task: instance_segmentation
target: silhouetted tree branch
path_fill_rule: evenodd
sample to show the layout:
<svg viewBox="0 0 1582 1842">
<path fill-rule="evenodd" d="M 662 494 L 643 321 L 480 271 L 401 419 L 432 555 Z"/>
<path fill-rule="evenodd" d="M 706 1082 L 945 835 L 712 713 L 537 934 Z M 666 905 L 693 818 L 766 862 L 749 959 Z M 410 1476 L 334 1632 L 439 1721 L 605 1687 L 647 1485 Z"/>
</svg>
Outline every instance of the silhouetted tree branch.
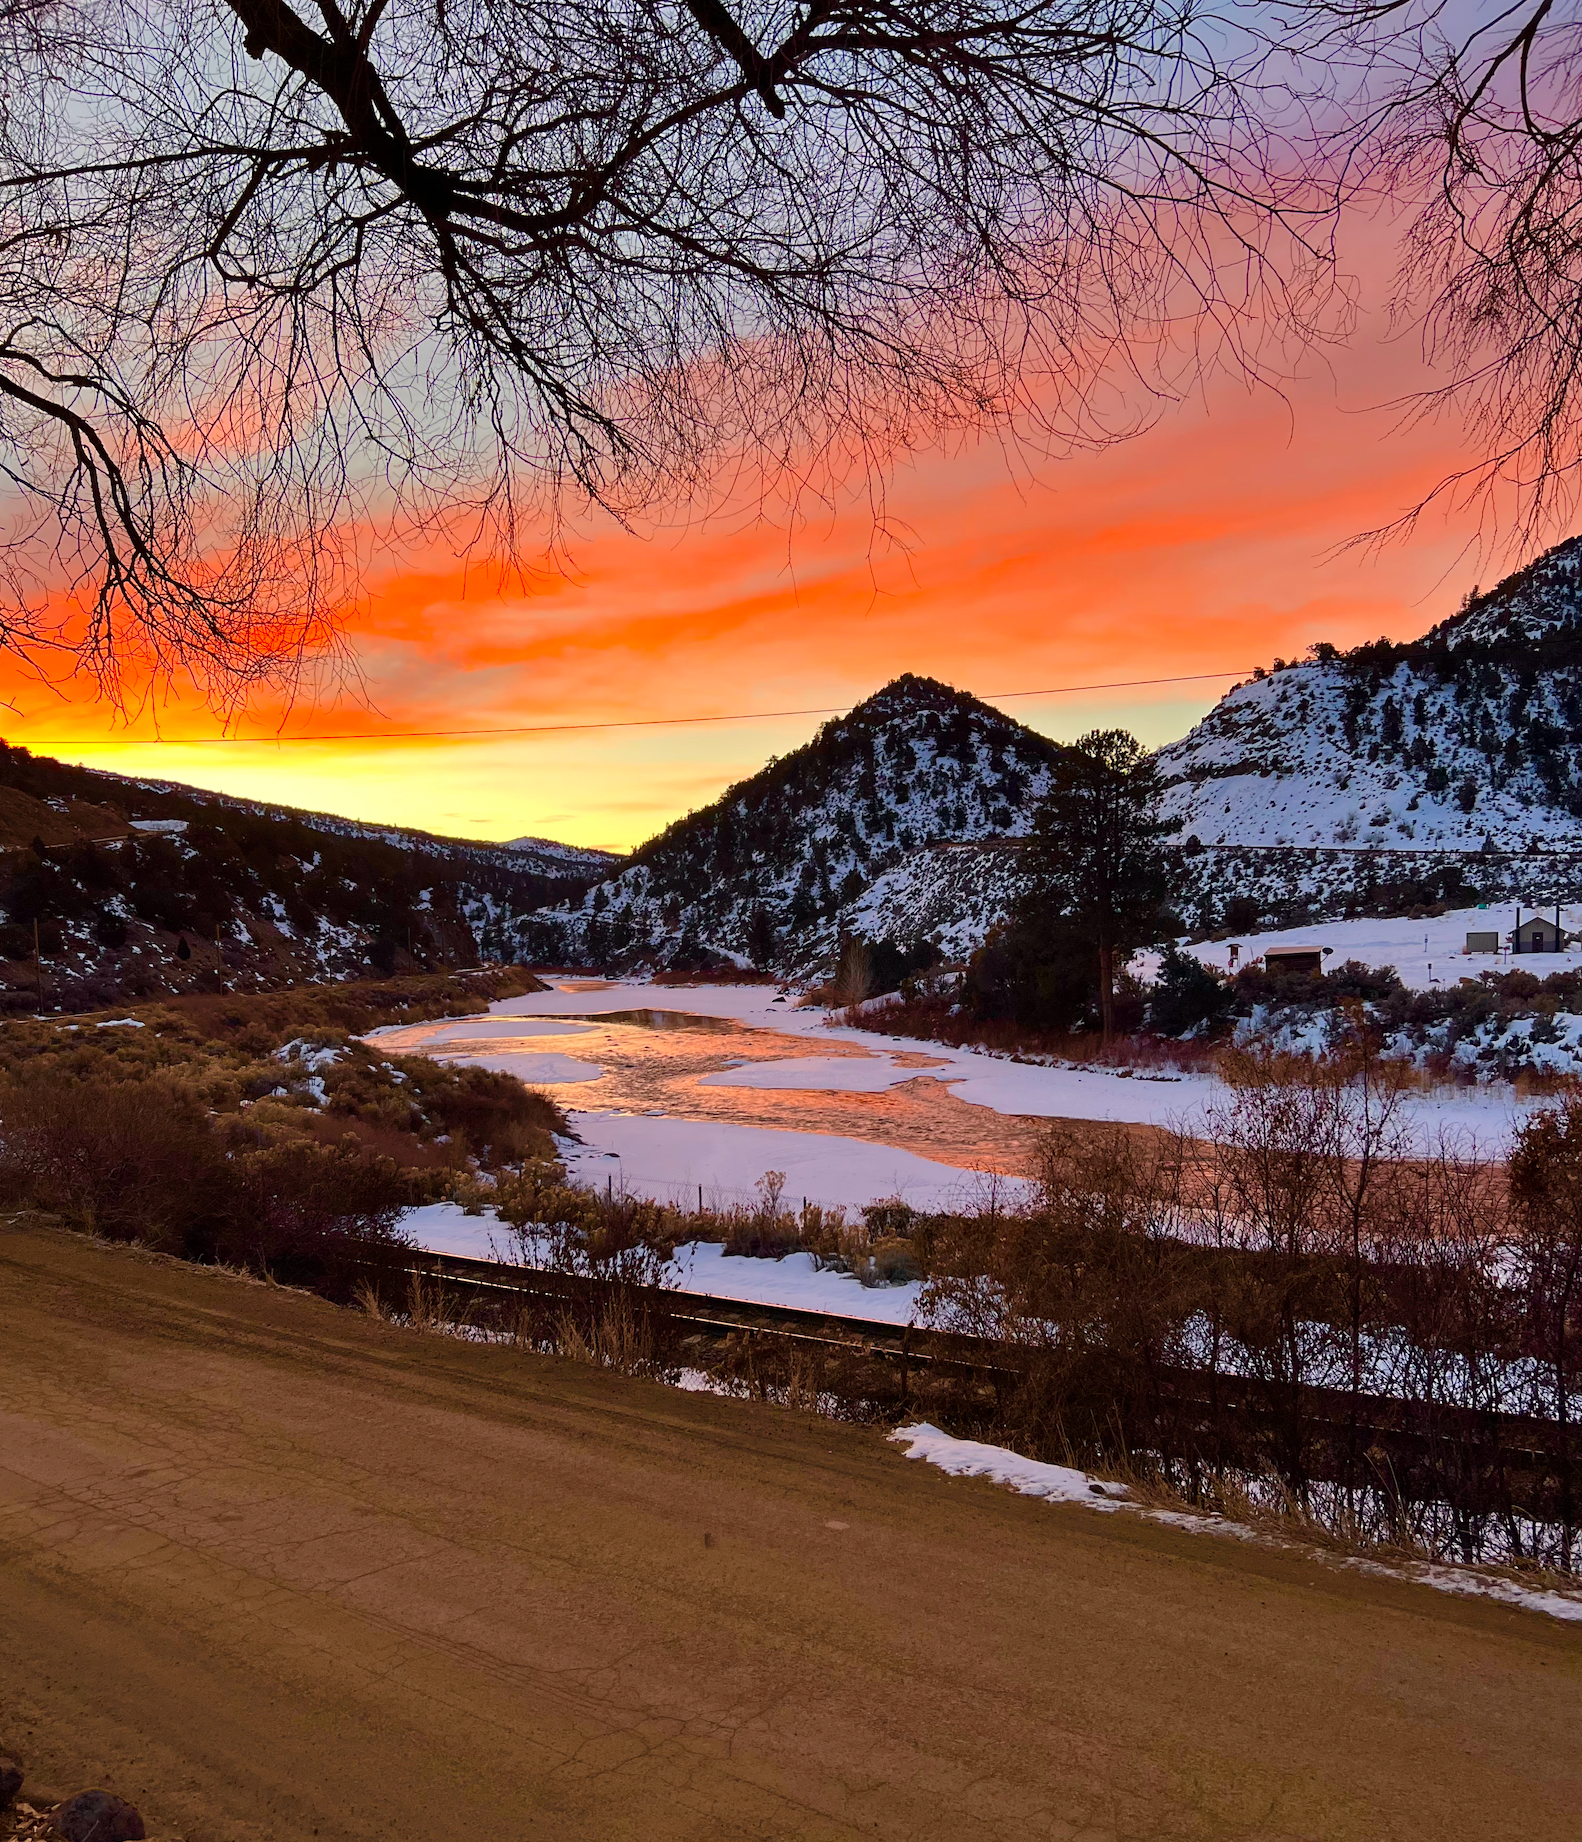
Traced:
<svg viewBox="0 0 1582 1842">
<path fill-rule="evenodd" d="M 9 487 L 7 644 L 35 658 L 87 663 L 110 686 L 128 665 L 197 668 L 221 696 L 297 671 L 356 587 L 371 535 L 443 519 L 447 535 L 511 558 L 563 508 L 593 504 L 622 517 L 819 467 L 871 467 L 942 430 L 1012 422 L 1042 441 L 1098 442 L 1137 424 L 1134 385 L 1167 392 L 1216 358 L 1258 369 L 1271 337 L 1309 330 L 1324 301 L 1328 196 L 1316 184 L 1306 112 L 1242 12 L 1206 13 L 1184 0 L 750 0 L 311 0 L 0 0 L 0 450 Z"/>
<path fill-rule="evenodd" d="M 1426 355 L 1446 378 L 1403 405 L 1414 416 L 1453 412 L 1471 436 L 1473 457 L 1393 528 L 1406 529 L 1432 499 L 1479 497 L 1516 505 L 1512 541 L 1528 546 L 1576 506 L 1582 450 L 1582 12 L 1574 0 L 1525 0 L 1511 7 L 1463 9 L 1438 0 L 1350 4 L 1344 1 L 1305 9 L 1309 23 L 1327 15 L 1359 78 L 1357 108 L 1341 129 L 1378 191 L 1406 214 L 1396 310 L 1399 320 L 1420 326 Z"/>
</svg>

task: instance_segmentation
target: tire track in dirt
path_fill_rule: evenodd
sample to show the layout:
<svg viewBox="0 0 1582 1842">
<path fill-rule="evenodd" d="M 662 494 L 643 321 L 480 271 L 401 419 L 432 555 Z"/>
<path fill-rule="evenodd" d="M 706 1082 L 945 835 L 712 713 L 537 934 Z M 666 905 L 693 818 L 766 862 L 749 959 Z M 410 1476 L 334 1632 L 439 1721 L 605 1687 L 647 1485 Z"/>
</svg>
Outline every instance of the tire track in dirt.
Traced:
<svg viewBox="0 0 1582 1842">
<path fill-rule="evenodd" d="M 23 1751 L 34 1783 L 69 1790 L 105 1780 L 144 1809 L 155 1842 L 543 1837 L 559 1842 L 706 1842 L 746 1836 L 985 1842 L 1033 1837 L 1496 1842 L 1570 1833 L 1581 1789 L 1582 1637 L 1540 1618 L 1142 1524 L 1047 1506 L 906 1462 L 875 1433 L 498 1349 L 403 1333 L 303 1296 L 41 1229 L 0 1226 L 0 1743 Z"/>
</svg>

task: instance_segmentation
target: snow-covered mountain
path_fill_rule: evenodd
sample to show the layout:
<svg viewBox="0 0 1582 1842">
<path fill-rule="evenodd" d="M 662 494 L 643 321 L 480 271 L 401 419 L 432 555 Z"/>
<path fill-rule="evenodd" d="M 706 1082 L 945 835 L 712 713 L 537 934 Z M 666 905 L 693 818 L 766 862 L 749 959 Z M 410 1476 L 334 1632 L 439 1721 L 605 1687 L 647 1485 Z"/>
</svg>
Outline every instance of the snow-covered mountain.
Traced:
<svg viewBox="0 0 1582 1842">
<path fill-rule="evenodd" d="M 517 932 L 522 956 L 534 961 L 648 960 L 683 968 L 719 956 L 745 964 L 808 967 L 827 957 L 844 930 L 909 947 L 928 939 L 948 956 L 970 950 L 1005 910 L 1019 882 L 1016 851 L 940 849 L 940 843 L 980 843 L 1025 834 L 1048 783 L 1056 745 L 988 706 L 937 681 L 906 675 L 821 730 L 812 741 L 666 829 L 634 854 L 619 874 L 589 890 L 576 905 L 538 913 Z"/>
<path fill-rule="evenodd" d="M 1180 908 L 1191 924 L 1214 925 L 1235 899 L 1265 922 L 1490 898 L 1572 899 L 1582 891 L 1582 537 L 1561 545 L 1409 644 L 1379 641 L 1344 654 L 1327 644 L 1234 688 L 1187 737 L 1161 751 L 1168 815 L 1187 854 Z M 491 944 L 540 962 L 706 965 L 712 957 L 806 972 L 828 962 L 843 932 L 907 947 L 929 940 L 949 959 L 971 953 L 1021 890 L 1027 857 L 1004 843 L 1026 835 L 1047 785 L 1057 745 L 991 708 L 934 680 L 902 676 L 806 745 L 670 827 L 578 899 L 488 934 Z"/>
<path fill-rule="evenodd" d="M 611 870 L 623 860 L 620 854 L 591 847 L 581 847 L 529 835 L 507 841 L 497 848 L 516 854 L 526 867 L 546 875 L 582 875 L 597 876 Z"/>
<path fill-rule="evenodd" d="M 1582 538 L 1555 548 L 1412 643 L 1380 641 L 1343 655 L 1327 645 L 1234 688 L 1185 738 L 1161 751 L 1169 813 L 1184 844 L 1206 847 L 1196 866 L 1198 884 L 1252 893 L 1273 911 L 1285 904 L 1342 899 L 1369 884 L 1414 882 L 1456 891 L 1559 893 L 1582 875 Z"/>
<path fill-rule="evenodd" d="M 1195 833 L 1205 844 L 1364 845 L 1512 850 L 1582 845 L 1582 543 L 1570 540 L 1412 643 L 1379 642 L 1342 656 L 1330 647 L 1236 687 L 1187 737 L 1160 752 L 1170 783 L 1169 806 L 1184 836 Z"/>
</svg>

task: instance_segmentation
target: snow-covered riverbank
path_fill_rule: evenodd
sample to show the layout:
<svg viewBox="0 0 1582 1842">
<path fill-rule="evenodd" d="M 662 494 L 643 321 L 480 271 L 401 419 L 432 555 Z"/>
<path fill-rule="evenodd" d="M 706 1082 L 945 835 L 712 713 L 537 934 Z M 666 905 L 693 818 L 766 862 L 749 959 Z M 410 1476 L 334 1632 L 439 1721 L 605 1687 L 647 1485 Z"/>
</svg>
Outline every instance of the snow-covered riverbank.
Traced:
<svg viewBox="0 0 1582 1842">
<path fill-rule="evenodd" d="M 810 1255 L 798 1252 L 777 1259 L 727 1257 L 716 1243 L 696 1242 L 680 1245 L 666 1279 L 680 1290 L 718 1298 L 822 1312 L 881 1323 L 906 1325 L 915 1319 L 920 1283 L 865 1287 L 852 1275 L 816 1268 Z M 418 1246 L 436 1253 L 483 1260 L 512 1259 L 514 1244 L 512 1233 L 490 1214 L 469 1217 L 454 1203 L 435 1203 L 408 1211 L 401 1224 Z"/>
</svg>

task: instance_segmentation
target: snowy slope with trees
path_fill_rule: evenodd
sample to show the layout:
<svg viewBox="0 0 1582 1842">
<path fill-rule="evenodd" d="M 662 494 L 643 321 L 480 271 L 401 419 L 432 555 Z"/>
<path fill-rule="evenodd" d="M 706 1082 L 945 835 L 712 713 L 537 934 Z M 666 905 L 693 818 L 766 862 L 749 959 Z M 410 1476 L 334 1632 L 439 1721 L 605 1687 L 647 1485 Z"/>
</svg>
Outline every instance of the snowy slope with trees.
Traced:
<svg viewBox="0 0 1582 1842">
<path fill-rule="evenodd" d="M 938 851 L 938 841 L 978 841 L 1024 835 L 1047 787 L 1056 745 L 1000 712 L 935 681 L 908 675 L 898 679 L 797 750 L 676 823 L 637 851 L 620 875 L 591 889 L 576 907 L 543 912 L 518 930 L 523 957 L 546 961 L 655 960 L 682 969 L 723 957 L 744 964 L 809 967 L 828 957 L 843 931 L 909 946 L 929 938 L 947 955 L 969 951 L 1004 912 L 1020 883 L 1016 852 Z"/>
<path fill-rule="evenodd" d="M 1569 540 L 1413 643 L 1376 642 L 1345 655 L 1321 644 L 1308 661 L 1276 667 L 1237 687 L 1188 735 L 1159 754 L 1170 782 L 1166 805 L 1184 838 L 1194 834 L 1207 844 L 1416 847 L 1519 850 L 1549 846 L 1582 849 L 1582 544 L 1582 538 Z"/>
<path fill-rule="evenodd" d="M 606 874 L 623 861 L 619 854 L 595 848 L 576 846 L 529 835 L 506 841 L 499 849 L 513 853 L 523 859 L 526 866 L 544 874 Z"/>
<path fill-rule="evenodd" d="M 1582 541 L 1572 538 L 1484 596 L 1474 592 L 1462 610 L 1413 643 L 1375 642 L 1344 655 L 1320 644 L 1306 661 L 1276 667 L 1233 689 L 1199 725 L 1158 757 L 1167 779 L 1166 809 L 1188 850 L 1205 847 L 1193 868 L 1201 908 L 1236 890 L 1272 916 L 1386 898 L 1393 887 L 1404 903 L 1469 894 L 1559 899 L 1572 895 L 1582 876 Z"/>
<path fill-rule="evenodd" d="M 1582 894 L 1582 537 L 1559 546 L 1412 643 L 1377 642 L 1343 654 L 1327 644 L 1236 687 L 1183 739 L 1160 752 L 1165 816 L 1188 859 L 1178 904 L 1187 925 L 1214 927 L 1234 902 L 1236 927 L 1517 896 L 1544 902 Z M 702 968 L 730 961 L 804 973 L 828 965 L 845 933 L 910 950 L 927 941 L 947 960 L 967 957 L 1012 907 L 1029 874 L 1025 853 L 1003 845 L 1030 831 L 1057 746 L 988 706 L 935 681 L 904 675 L 798 750 L 667 829 L 580 899 L 488 937 L 533 961 Z"/>
<path fill-rule="evenodd" d="M 170 783 L 79 768 L 0 744 L 0 1010 L 85 1007 L 170 993 L 259 989 L 513 956 L 509 931 L 523 914 L 585 886 L 612 859 L 483 845 L 238 799 Z"/>
</svg>

